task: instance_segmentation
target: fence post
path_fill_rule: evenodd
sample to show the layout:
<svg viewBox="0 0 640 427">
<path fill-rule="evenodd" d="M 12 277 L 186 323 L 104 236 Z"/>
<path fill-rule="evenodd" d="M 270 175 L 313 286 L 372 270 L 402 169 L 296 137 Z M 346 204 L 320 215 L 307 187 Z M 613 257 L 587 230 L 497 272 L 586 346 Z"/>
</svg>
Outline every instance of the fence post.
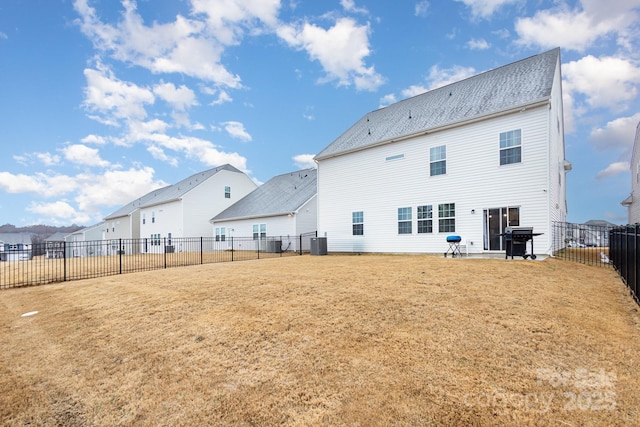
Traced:
<svg viewBox="0 0 640 427">
<path fill-rule="evenodd" d="M 303 237 L 302 239 L 302 234 L 300 234 L 299 239 L 299 244 L 298 249 L 299 255 L 302 255 L 302 243 Z"/>
<path fill-rule="evenodd" d="M 63 244 L 63 281 L 67 281 L 67 259 L 66 255 L 67 251 L 66 245 L 66 241 L 64 241 Z"/>
<path fill-rule="evenodd" d="M 634 233 L 633 234 L 633 296 L 638 302 L 638 223 L 633 228 Z"/>
<path fill-rule="evenodd" d="M 122 274 L 122 252 L 123 254 L 122 245 L 122 238 L 119 239 L 119 240 L 117 253 L 119 258 L 119 274 Z"/>
<path fill-rule="evenodd" d="M 166 238 L 164 238 L 162 239 L 163 243 L 164 265 L 165 270 L 167 267 L 167 255 Z"/>
<path fill-rule="evenodd" d="M 203 238 L 201 235 L 200 240 L 200 264 L 203 264 Z"/>
<path fill-rule="evenodd" d="M 231 242 L 231 260 L 233 263 L 234 259 L 234 237 L 232 236 L 230 236 Z"/>
</svg>

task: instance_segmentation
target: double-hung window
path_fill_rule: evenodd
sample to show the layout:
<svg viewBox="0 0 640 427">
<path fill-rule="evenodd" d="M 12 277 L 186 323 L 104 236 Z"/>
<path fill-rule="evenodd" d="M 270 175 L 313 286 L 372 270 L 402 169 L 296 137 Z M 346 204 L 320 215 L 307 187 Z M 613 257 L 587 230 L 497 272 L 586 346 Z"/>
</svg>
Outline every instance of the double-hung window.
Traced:
<svg viewBox="0 0 640 427">
<path fill-rule="evenodd" d="M 225 190 L 224 188 L 225 194 L 225 198 L 231 198 L 231 187 L 229 186 L 225 186 Z"/>
<path fill-rule="evenodd" d="M 357 235 L 363 235 L 363 222 L 364 224 L 363 215 L 363 211 L 354 211 L 356 212 L 352 212 L 352 233 L 354 236 Z"/>
<path fill-rule="evenodd" d="M 223 243 L 226 239 L 226 228 L 224 227 L 216 227 L 215 230 L 215 241 L 223 241 Z"/>
<path fill-rule="evenodd" d="M 446 145 L 439 146 L 430 148 L 430 175 L 433 176 L 437 175 L 446 174 Z"/>
<path fill-rule="evenodd" d="M 402 208 L 398 208 L 398 234 L 412 234 L 412 212 L 411 207 L 404 207 Z"/>
<path fill-rule="evenodd" d="M 443 204 L 438 204 L 439 232 L 455 232 L 455 203 L 447 203 Z"/>
<path fill-rule="evenodd" d="M 417 233 L 433 233 L 432 214 L 432 205 L 423 205 L 417 207 Z"/>
<path fill-rule="evenodd" d="M 253 240 L 262 240 L 266 238 L 266 224 L 255 224 L 251 227 L 253 228 Z"/>
<path fill-rule="evenodd" d="M 514 130 L 500 133 L 500 165 L 503 165 L 521 162 L 521 129 Z"/>
</svg>

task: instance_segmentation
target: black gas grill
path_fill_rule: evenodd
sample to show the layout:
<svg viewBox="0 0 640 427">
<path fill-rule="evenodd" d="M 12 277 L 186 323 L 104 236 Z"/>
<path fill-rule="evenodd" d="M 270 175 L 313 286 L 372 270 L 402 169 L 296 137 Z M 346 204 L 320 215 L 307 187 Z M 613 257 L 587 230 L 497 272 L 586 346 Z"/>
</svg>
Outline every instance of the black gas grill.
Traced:
<svg viewBox="0 0 640 427">
<path fill-rule="evenodd" d="M 533 260 L 537 259 L 533 249 L 533 237 L 541 235 L 544 233 L 533 233 L 533 227 L 506 227 L 504 235 L 506 246 L 506 252 L 505 259 L 511 256 L 512 260 L 514 256 L 522 256 L 525 260 L 530 256 Z M 527 242 L 531 240 L 531 254 L 527 254 Z"/>
</svg>

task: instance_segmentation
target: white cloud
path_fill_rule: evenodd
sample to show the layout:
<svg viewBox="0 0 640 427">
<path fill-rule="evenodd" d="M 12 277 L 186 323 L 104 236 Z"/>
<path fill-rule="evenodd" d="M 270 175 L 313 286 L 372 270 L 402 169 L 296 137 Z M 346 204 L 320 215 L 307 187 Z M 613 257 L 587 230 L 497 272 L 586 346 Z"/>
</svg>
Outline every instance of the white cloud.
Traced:
<svg viewBox="0 0 640 427">
<path fill-rule="evenodd" d="M 168 156 L 162 148 L 155 145 L 151 145 L 147 147 L 147 151 L 151 154 L 153 158 L 164 162 L 174 167 L 177 167 L 179 163 L 177 158 Z"/>
<path fill-rule="evenodd" d="M 640 82 L 640 68 L 628 59 L 613 57 L 605 57 L 597 58 L 589 54 L 577 61 L 573 61 L 563 65 L 563 72 L 564 76 L 563 89 L 571 94 L 580 93 L 585 95 L 587 104 L 593 108 L 607 108 L 617 111 L 625 111 L 628 102 L 636 98 L 638 91 L 637 87 Z"/>
<path fill-rule="evenodd" d="M 471 49 L 472 50 L 484 50 L 489 49 L 490 45 L 485 39 L 479 38 L 481 39 L 473 39 L 469 40 L 466 44 L 467 48 Z"/>
<path fill-rule="evenodd" d="M 244 126 L 241 122 L 233 121 L 228 121 L 221 124 L 225 127 L 224 128 L 227 133 L 234 138 L 242 140 L 247 142 L 252 140 L 251 135 L 245 130 Z"/>
<path fill-rule="evenodd" d="M 367 14 L 370 12 L 364 7 L 357 7 L 354 0 L 340 0 L 341 5 L 344 9 L 346 11 L 352 13 L 356 13 Z"/>
<path fill-rule="evenodd" d="M 111 164 L 108 161 L 101 159 L 99 153 L 98 149 L 87 147 L 86 145 L 78 144 L 74 144 L 65 147 L 61 150 L 67 160 L 73 163 L 89 166 L 107 167 Z"/>
<path fill-rule="evenodd" d="M 81 142 L 89 144 L 103 145 L 107 142 L 105 138 L 104 137 L 92 134 L 90 134 L 85 137 L 81 139 Z"/>
<path fill-rule="evenodd" d="M 616 162 L 611 164 L 603 170 L 599 171 L 596 177 L 598 180 L 603 179 L 611 177 L 629 171 L 629 162 Z"/>
<path fill-rule="evenodd" d="M 382 97 L 379 102 L 380 102 L 380 108 L 390 105 L 396 102 L 397 102 L 397 100 L 395 94 L 391 93 Z"/>
<path fill-rule="evenodd" d="M 505 5 L 517 2 L 519 0 L 455 0 L 463 3 L 467 6 L 471 8 L 472 15 L 476 18 L 488 18 L 492 15 L 501 7 Z"/>
<path fill-rule="evenodd" d="M 226 164 L 230 164 L 246 173 L 250 172 L 246 166 L 246 158 L 234 152 L 230 153 L 219 151 L 216 146 L 209 141 L 198 138 L 185 136 L 175 137 L 163 134 L 148 134 L 145 139 L 150 142 L 154 143 L 163 148 L 184 154 L 188 158 L 198 161 L 206 165 L 215 166 Z"/>
<path fill-rule="evenodd" d="M 182 85 L 178 88 L 172 83 L 161 83 L 154 86 L 153 89 L 154 94 L 162 99 L 172 106 L 174 110 L 184 111 L 193 106 L 198 105 L 195 94 L 193 91 L 184 85 Z"/>
<path fill-rule="evenodd" d="M 71 223 L 78 224 L 85 224 L 91 221 L 91 216 L 82 212 L 77 212 L 75 208 L 65 201 L 58 201 L 50 203 L 39 203 L 33 202 L 25 209 L 28 211 L 43 216 L 45 222 L 51 222 L 54 224 L 67 224 Z"/>
<path fill-rule="evenodd" d="M 72 176 L 61 175 L 48 175 L 44 173 L 37 173 L 33 175 L 19 174 L 13 174 L 9 172 L 0 172 L 0 189 L 10 193 L 33 193 L 43 197 L 56 197 L 67 194 L 77 189 L 78 185 Z"/>
<path fill-rule="evenodd" d="M 313 60 L 317 60 L 322 66 L 326 73 L 326 77 L 320 82 L 337 80 L 339 86 L 348 86 L 352 84 L 359 90 L 375 90 L 384 83 L 384 78 L 376 72 L 374 66 L 366 67 L 364 59 L 370 55 L 369 40 L 369 25 L 358 25 L 352 18 L 339 18 L 331 28 L 327 29 L 306 22 L 300 26 L 286 25 L 278 28 L 277 33 L 286 43 L 295 48 L 305 50 Z"/>
<path fill-rule="evenodd" d="M 558 8 L 540 10 L 532 17 L 518 18 L 515 23 L 515 29 L 518 34 L 519 38 L 516 42 L 526 46 L 539 46 L 545 48 L 555 47 L 559 45 L 563 48 L 582 52 L 594 45 L 596 41 L 607 36 L 617 36 L 619 45 L 625 47 L 629 29 L 640 19 L 636 9 L 640 4 L 637 0 L 627 1 L 620 0 L 605 2 L 598 0 L 582 0 L 583 10 L 576 9 L 570 9 L 562 2 Z"/>
<path fill-rule="evenodd" d="M 269 27 L 274 27 L 278 21 L 278 16 L 281 5 L 280 0 L 191 0 L 194 14 L 205 14 L 208 32 L 223 45 L 231 45 L 236 44 L 245 31 L 258 32 L 261 21 Z"/>
<path fill-rule="evenodd" d="M 229 72 L 220 62 L 224 47 L 219 41 L 206 34 L 207 25 L 201 21 L 177 15 L 175 21 L 164 24 L 155 23 L 151 26 L 145 26 L 143 20 L 136 10 L 136 3 L 132 0 L 122 0 L 124 10 L 121 21 L 114 25 L 103 23 L 98 17 L 96 10 L 88 5 L 87 0 L 75 0 L 74 7 L 81 17 L 77 22 L 83 32 L 93 43 L 96 48 L 111 55 L 114 59 L 143 67 L 154 73 L 180 73 L 231 87 L 240 87 L 240 78 Z M 194 1 L 194 12 L 205 12 L 198 9 L 198 4 L 231 4 L 236 2 L 232 0 L 222 3 L 218 1 Z M 221 21 L 225 22 L 225 16 L 218 15 Z M 224 40 L 223 35 L 218 40 Z"/>
<path fill-rule="evenodd" d="M 632 116 L 618 118 L 609 122 L 602 128 L 596 128 L 591 131 L 589 140 L 598 150 L 607 150 L 611 149 L 618 150 L 622 150 L 622 157 L 630 158 L 635 136 L 636 128 L 640 120 L 640 113 L 637 113 Z"/>
<path fill-rule="evenodd" d="M 423 0 L 416 3 L 414 8 L 414 12 L 415 16 L 422 17 L 426 17 L 428 13 L 428 10 L 430 5 L 428 1 L 427 0 Z"/>
<path fill-rule="evenodd" d="M 138 120 L 143 119 L 148 115 L 144 104 L 153 104 L 155 100 L 153 93 L 148 89 L 132 83 L 123 82 L 115 77 L 111 71 L 99 64 L 99 69 L 85 69 L 84 72 L 87 82 L 83 104 L 90 112 L 97 114 L 91 117 L 106 125 L 116 126 L 123 120 L 134 119 Z"/>
<path fill-rule="evenodd" d="M 292 158 L 296 167 L 302 169 L 315 168 L 318 166 L 313 159 L 315 155 L 313 154 L 299 154 Z"/>
<path fill-rule="evenodd" d="M 401 93 L 404 98 L 408 98 L 413 97 L 419 95 L 428 91 L 429 89 L 422 85 L 412 85 L 402 90 Z"/>
<path fill-rule="evenodd" d="M 213 106 L 220 105 L 221 105 L 228 102 L 232 102 L 233 98 L 225 91 L 220 91 L 216 99 L 209 104 Z"/>
<path fill-rule="evenodd" d="M 430 68 L 427 80 L 430 82 L 427 90 L 430 90 L 460 81 L 474 75 L 476 73 L 473 67 L 454 66 L 447 69 L 442 69 L 435 65 Z"/>
<path fill-rule="evenodd" d="M 35 152 L 30 154 L 18 155 L 14 155 L 13 159 L 19 163 L 25 165 L 25 166 L 34 162 L 34 159 L 40 162 L 46 166 L 51 166 L 60 164 L 60 156 L 58 155 L 47 152 Z"/>
<path fill-rule="evenodd" d="M 8 37 L 5 33 L 1 32 L 0 33 L 0 39 L 8 39 Z"/>
<path fill-rule="evenodd" d="M 37 152 L 33 155 L 46 166 L 50 166 L 55 165 L 60 163 L 60 156 L 46 152 Z"/>
</svg>

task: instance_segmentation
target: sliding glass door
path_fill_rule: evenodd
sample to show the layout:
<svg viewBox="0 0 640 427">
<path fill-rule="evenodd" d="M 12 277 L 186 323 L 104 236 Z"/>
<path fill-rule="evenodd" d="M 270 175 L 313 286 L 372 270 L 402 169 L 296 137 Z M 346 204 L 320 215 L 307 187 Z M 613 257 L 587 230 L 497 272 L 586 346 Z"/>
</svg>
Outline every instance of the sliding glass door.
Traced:
<svg viewBox="0 0 640 427">
<path fill-rule="evenodd" d="M 483 210 L 484 222 L 484 250 L 493 250 L 498 251 L 505 250 L 505 240 L 503 235 L 507 226 L 519 226 L 520 222 L 520 207 L 500 207 L 498 208 L 491 208 Z"/>
</svg>

